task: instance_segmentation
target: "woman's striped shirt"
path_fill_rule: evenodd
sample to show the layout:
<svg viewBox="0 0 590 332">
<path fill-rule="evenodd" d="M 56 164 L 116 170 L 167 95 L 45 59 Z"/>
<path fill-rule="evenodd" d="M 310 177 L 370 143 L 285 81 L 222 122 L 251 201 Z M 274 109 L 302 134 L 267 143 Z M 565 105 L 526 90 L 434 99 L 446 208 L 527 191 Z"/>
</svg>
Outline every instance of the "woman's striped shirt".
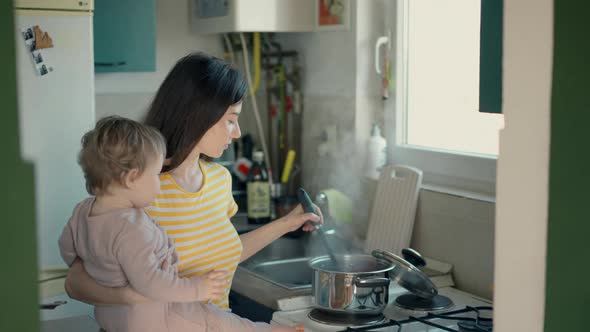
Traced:
<svg viewBox="0 0 590 332">
<path fill-rule="evenodd" d="M 212 162 L 199 161 L 203 176 L 203 184 L 198 192 L 188 192 L 181 188 L 167 172 L 160 175 L 161 185 L 161 191 L 154 203 L 147 210 L 156 223 L 161 226 L 174 241 L 179 255 L 179 275 L 183 277 L 190 277 L 202 274 L 212 270 L 228 270 L 227 280 L 232 280 L 242 253 L 242 244 L 234 226 L 230 223 L 230 218 L 234 216 L 238 209 L 231 193 L 231 176 L 227 168 Z M 228 297 L 231 284 L 227 285 L 224 300 L 212 302 L 221 308 L 228 308 Z"/>
</svg>

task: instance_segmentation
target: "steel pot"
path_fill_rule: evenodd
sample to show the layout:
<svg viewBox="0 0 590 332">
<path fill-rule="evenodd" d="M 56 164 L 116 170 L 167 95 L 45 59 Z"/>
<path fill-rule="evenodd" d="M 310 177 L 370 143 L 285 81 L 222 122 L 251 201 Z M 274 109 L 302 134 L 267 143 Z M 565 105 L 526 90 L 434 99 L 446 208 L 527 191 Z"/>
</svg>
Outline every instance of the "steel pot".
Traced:
<svg viewBox="0 0 590 332">
<path fill-rule="evenodd" d="M 336 256 L 337 262 L 335 262 L 328 256 L 317 257 L 309 261 L 309 265 L 313 269 L 312 288 L 313 303 L 316 308 L 328 311 L 343 313 L 372 315 L 381 313 L 388 304 L 389 294 L 390 272 L 396 266 L 387 260 L 369 255 L 362 255 L 346 255 Z"/>
</svg>

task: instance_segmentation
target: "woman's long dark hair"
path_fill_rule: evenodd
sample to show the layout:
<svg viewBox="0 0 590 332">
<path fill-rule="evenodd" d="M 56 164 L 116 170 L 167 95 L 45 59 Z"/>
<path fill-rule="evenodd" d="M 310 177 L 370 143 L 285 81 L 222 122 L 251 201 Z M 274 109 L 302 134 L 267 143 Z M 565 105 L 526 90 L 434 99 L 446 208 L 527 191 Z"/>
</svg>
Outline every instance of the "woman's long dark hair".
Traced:
<svg viewBox="0 0 590 332">
<path fill-rule="evenodd" d="M 201 53 L 192 53 L 178 61 L 162 83 L 149 109 L 145 123 L 159 130 L 166 139 L 167 149 L 167 158 L 171 162 L 164 167 L 164 171 L 172 170 L 182 163 L 207 131 L 222 118 L 229 106 L 236 104 L 244 98 L 247 90 L 246 84 L 241 74 L 234 68 L 220 59 Z"/>
</svg>

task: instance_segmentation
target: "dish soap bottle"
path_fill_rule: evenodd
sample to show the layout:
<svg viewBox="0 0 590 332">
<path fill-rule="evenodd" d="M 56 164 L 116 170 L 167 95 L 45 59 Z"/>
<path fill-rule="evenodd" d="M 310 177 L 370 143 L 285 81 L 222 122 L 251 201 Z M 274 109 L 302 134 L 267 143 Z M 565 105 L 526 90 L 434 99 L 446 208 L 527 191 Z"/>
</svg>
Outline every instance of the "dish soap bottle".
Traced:
<svg viewBox="0 0 590 332">
<path fill-rule="evenodd" d="M 368 142 L 367 161 L 366 166 L 366 170 L 365 175 L 370 178 L 376 180 L 379 178 L 379 174 L 382 168 L 386 163 L 386 152 L 387 144 L 386 139 L 381 136 L 380 130 L 377 124 L 373 124 L 371 132 L 371 136 Z"/>
<path fill-rule="evenodd" d="M 247 210 L 248 220 L 249 224 L 261 224 L 270 222 L 271 211 L 270 208 L 270 198 L 271 200 L 270 185 L 268 175 L 264 162 L 264 156 L 262 151 L 257 151 L 253 153 L 253 162 L 247 177 L 247 198 L 248 206 Z"/>
</svg>

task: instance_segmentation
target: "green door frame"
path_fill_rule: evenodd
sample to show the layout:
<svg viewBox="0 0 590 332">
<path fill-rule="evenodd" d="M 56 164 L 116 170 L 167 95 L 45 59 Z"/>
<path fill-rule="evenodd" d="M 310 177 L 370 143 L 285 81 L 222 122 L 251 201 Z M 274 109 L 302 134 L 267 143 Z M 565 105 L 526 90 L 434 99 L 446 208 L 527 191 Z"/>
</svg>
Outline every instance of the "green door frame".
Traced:
<svg viewBox="0 0 590 332">
<path fill-rule="evenodd" d="M 2 68 L 0 78 L 0 100 L 3 104 L 1 108 L 2 119 L 0 123 L 0 140 L 2 144 L 2 159 L 3 189 L 0 193 L 0 204 L 2 212 L 2 239 L 0 243 L 0 260 L 2 267 L 0 274 L 0 331 L 39 331 L 38 287 L 37 276 L 35 211 L 34 192 L 34 177 L 33 168 L 30 164 L 24 163 L 20 156 L 19 133 L 16 80 L 14 20 L 13 1 L 0 1 L 0 38 L 3 42 L 0 48 L 0 64 Z"/>
<path fill-rule="evenodd" d="M 553 73 L 551 111 L 551 128 L 549 178 L 549 196 L 545 310 L 545 331 L 551 332 L 572 331 L 589 331 L 586 316 L 590 310 L 590 284 L 586 279 L 590 272 L 587 262 L 590 252 L 589 238 L 590 234 L 590 212 L 588 208 L 590 181 L 590 155 L 589 151 L 590 137 L 588 132 L 590 125 L 590 42 L 588 38 L 590 9 L 590 3 L 581 1 L 554 0 L 554 30 Z"/>
</svg>

